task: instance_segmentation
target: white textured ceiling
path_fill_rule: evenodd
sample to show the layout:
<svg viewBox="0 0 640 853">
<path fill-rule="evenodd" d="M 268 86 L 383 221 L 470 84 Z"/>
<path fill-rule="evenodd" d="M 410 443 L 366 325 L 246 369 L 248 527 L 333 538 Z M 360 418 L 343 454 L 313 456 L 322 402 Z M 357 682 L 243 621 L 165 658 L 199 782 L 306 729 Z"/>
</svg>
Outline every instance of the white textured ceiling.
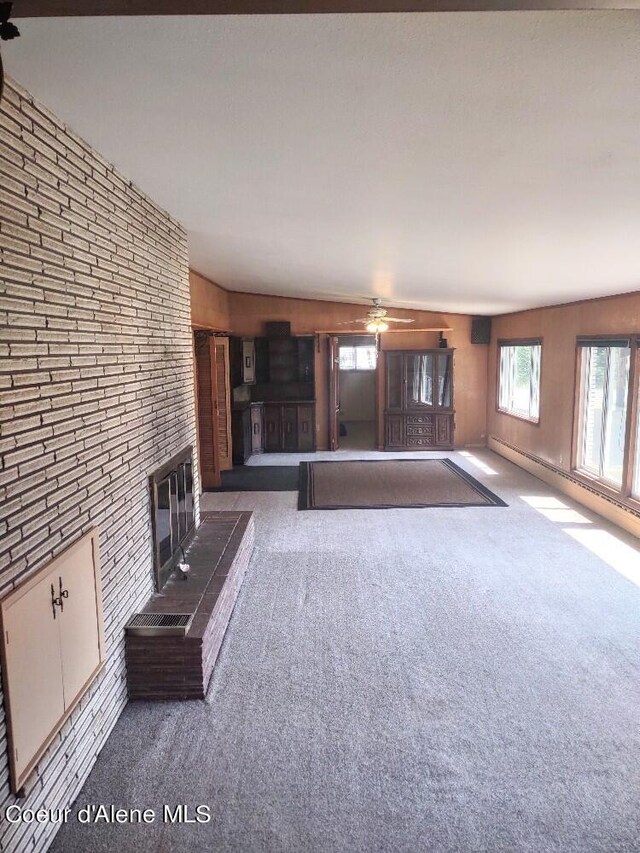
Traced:
<svg viewBox="0 0 640 853">
<path fill-rule="evenodd" d="M 6 69 L 189 229 L 191 266 L 230 289 L 346 300 L 378 294 L 391 304 L 474 313 L 493 313 L 640 289 L 640 12 L 542 12 L 160 18 L 38 19 L 18 21 L 23 36 L 2 46 Z"/>
</svg>

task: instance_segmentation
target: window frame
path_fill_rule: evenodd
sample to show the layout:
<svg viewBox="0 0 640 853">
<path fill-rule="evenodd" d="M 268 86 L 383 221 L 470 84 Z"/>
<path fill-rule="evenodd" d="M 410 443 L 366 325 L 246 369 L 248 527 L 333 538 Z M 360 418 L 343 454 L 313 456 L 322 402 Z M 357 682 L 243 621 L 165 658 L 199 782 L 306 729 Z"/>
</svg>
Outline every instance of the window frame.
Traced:
<svg viewBox="0 0 640 853">
<path fill-rule="evenodd" d="M 516 419 L 535 426 L 539 426 L 541 421 L 542 399 L 543 358 L 544 350 L 544 340 L 542 336 L 528 338 L 498 339 L 497 344 L 495 409 L 498 414 Z M 538 381 L 538 413 L 537 417 L 533 417 L 507 409 L 500 407 L 501 351 L 503 347 L 516 347 L 519 346 L 540 346 L 540 361 Z"/>
<path fill-rule="evenodd" d="M 360 346 L 349 344 L 342 344 L 338 343 L 338 371 L 344 373 L 359 373 L 372 374 L 376 373 L 378 366 L 378 362 L 380 354 L 375 344 L 369 344 Z M 344 368 L 340 366 L 340 349 L 352 349 L 355 351 L 365 348 L 371 349 L 375 350 L 375 363 L 373 367 L 359 368 L 356 366 L 352 368 Z M 353 362 L 357 364 L 357 353 Z"/>
<path fill-rule="evenodd" d="M 640 494 L 634 496 L 632 492 L 635 466 L 640 466 L 640 449 L 637 442 L 640 411 L 640 333 L 579 336 L 576 337 L 575 358 L 574 407 L 572 433 L 571 475 L 579 481 L 604 495 L 624 504 L 636 511 L 640 511 Z M 620 487 L 605 479 L 578 467 L 583 430 L 582 400 L 583 396 L 582 382 L 583 372 L 582 352 L 587 348 L 586 341 L 594 341 L 594 346 L 605 345 L 607 341 L 629 341 L 630 357 L 627 393 L 627 409 L 625 419 L 625 437 L 623 455 L 622 483 Z"/>
</svg>

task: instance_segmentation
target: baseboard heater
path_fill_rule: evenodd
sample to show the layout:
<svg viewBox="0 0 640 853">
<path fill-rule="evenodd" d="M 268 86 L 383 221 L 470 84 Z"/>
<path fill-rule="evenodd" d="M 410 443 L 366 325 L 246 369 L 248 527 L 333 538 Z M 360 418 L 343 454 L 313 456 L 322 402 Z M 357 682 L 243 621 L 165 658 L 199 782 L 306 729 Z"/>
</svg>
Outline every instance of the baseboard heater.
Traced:
<svg viewBox="0 0 640 853">
<path fill-rule="evenodd" d="M 636 536 L 640 537 L 640 513 L 591 486 L 568 473 L 557 468 L 551 464 L 494 436 L 489 436 L 487 446 L 492 450 L 570 497 L 589 509 Z"/>
</svg>

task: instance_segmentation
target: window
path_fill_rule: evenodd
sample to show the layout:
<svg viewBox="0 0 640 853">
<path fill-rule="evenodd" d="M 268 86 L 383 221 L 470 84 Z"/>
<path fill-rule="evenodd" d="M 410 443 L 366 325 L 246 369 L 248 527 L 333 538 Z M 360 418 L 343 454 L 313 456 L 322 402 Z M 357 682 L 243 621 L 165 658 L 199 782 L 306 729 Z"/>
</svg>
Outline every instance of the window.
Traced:
<svg viewBox="0 0 640 853">
<path fill-rule="evenodd" d="M 636 434 L 634 460 L 634 472 L 632 486 L 632 495 L 635 499 L 640 500 L 640 402 L 639 400 L 637 405 L 636 426 Z M 640 396 L 640 386 L 636 386 L 636 394 Z"/>
<path fill-rule="evenodd" d="M 629 341 L 616 341 L 598 342 L 580 342 L 580 414 L 577 456 L 577 468 L 618 488 L 622 487 L 625 468 L 625 453 L 629 376 L 631 356 Z"/>
<path fill-rule="evenodd" d="M 375 370 L 376 366 L 377 356 L 376 346 L 339 346 L 339 370 L 353 370 L 364 371 Z"/>
<path fill-rule="evenodd" d="M 537 422 L 539 417 L 541 347 L 540 341 L 499 344 L 499 372 L 498 409 L 506 413 Z"/>
</svg>

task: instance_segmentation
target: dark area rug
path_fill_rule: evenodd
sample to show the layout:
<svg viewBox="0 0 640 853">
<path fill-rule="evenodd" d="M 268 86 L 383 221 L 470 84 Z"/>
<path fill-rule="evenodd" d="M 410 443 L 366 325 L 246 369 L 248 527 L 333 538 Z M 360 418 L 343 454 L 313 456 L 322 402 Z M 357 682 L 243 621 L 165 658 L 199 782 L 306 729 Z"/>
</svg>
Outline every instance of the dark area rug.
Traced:
<svg viewBox="0 0 640 853">
<path fill-rule="evenodd" d="M 218 487 L 205 489 L 206 492 L 250 491 L 299 491 L 299 466 L 236 466 L 231 470 L 222 472 L 222 485 Z"/>
<path fill-rule="evenodd" d="M 449 459 L 415 460 L 407 460 L 300 463 L 300 481 L 298 509 L 374 509 L 397 508 L 506 506 L 505 502 Z"/>
</svg>

